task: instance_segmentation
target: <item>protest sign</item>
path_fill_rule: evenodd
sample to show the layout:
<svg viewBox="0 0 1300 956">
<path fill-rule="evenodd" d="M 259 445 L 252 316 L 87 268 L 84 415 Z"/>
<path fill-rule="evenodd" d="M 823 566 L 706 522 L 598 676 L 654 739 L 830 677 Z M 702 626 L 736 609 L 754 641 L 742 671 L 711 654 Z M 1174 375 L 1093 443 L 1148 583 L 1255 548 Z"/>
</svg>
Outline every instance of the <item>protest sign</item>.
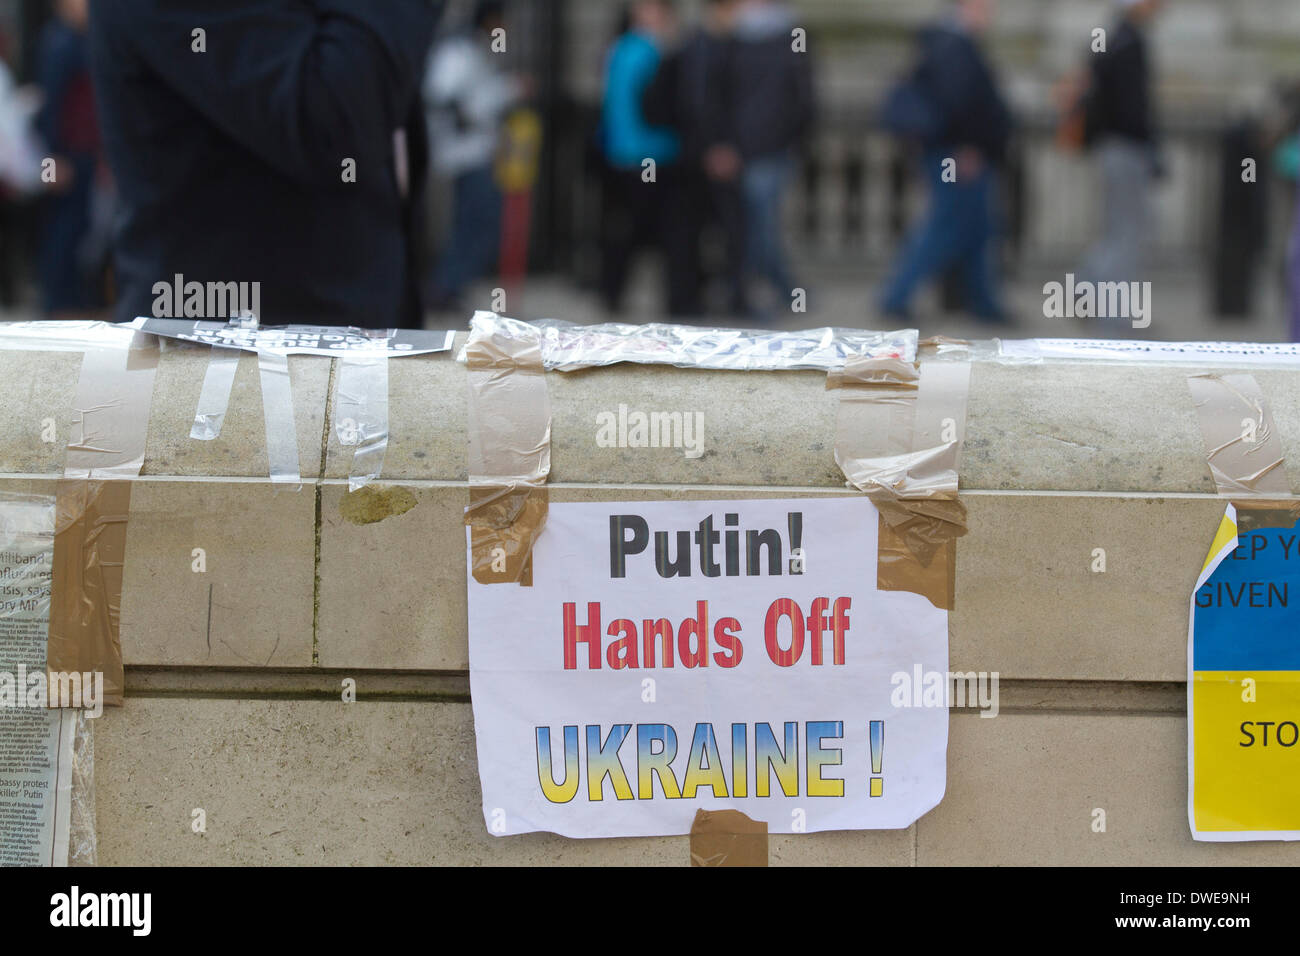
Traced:
<svg viewBox="0 0 1300 956">
<path fill-rule="evenodd" d="M 485 822 L 494 835 L 549 831 L 575 838 L 688 834 L 697 810 L 737 809 L 777 832 L 906 827 L 938 803 L 944 793 L 948 712 L 941 683 L 947 670 L 947 614 L 918 594 L 877 589 L 877 510 L 869 499 L 856 498 L 612 503 L 551 503 L 546 526 L 532 549 L 532 585 L 468 583 L 471 683 Z"/>
<path fill-rule="evenodd" d="M 1189 627 L 1188 678 L 1189 821 L 1194 839 L 1217 842 L 1300 838 L 1300 613 L 1295 602 L 1300 596 L 1300 524 L 1292 513 L 1280 521 L 1253 522 L 1249 529 L 1241 530 L 1238 508 L 1229 504 L 1192 596 Z"/>
</svg>

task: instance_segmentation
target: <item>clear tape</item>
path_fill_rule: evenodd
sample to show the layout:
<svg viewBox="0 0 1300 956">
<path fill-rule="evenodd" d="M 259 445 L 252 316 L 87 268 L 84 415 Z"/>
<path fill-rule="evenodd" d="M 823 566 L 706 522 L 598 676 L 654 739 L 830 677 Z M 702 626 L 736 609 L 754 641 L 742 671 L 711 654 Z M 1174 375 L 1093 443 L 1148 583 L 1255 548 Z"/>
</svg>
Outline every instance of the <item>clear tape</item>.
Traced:
<svg viewBox="0 0 1300 956">
<path fill-rule="evenodd" d="M 341 445 L 355 448 L 349 479 L 349 491 L 356 491 L 381 476 L 389 437 L 389 395 L 388 352 L 382 348 L 372 352 L 349 352 L 341 356 L 336 396 L 335 427 L 337 438 Z"/>
<path fill-rule="evenodd" d="M 955 592 L 955 539 L 967 533 L 966 510 L 957 493 L 971 363 L 949 360 L 923 362 L 919 367 L 902 361 L 858 358 L 828 376 L 827 387 L 840 389 L 834 456 L 850 485 L 869 495 L 880 512 L 880 535 L 877 554 L 877 586 L 883 590 L 904 590 L 922 594 L 938 608 L 952 609 Z"/>
<path fill-rule="evenodd" d="M 93 349 L 129 346 L 135 335 L 136 323 L 115 324 L 98 321 L 81 321 L 43 320 L 36 321 L 0 323 L 0 348 L 9 349 L 82 352 Z"/>
<path fill-rule="evenodd" d="M 720 370 L 811 370 L 830 371 L 854 356 L 915 360 L 918 335 L 914 329 L 891 332 L 827 328 L 799 331 L 766 332 L 659 324 L 636 325 L 616 324 L 581 326 L 556 320 L 543 320 L 529 325 L 538 332 L 544 367 L 549 370 L 569 371 L 624 362 Z M 489 336 L 504 323 L 517 322 L 488 312 L 477 312 L 471 327 Z M 463 348 L 459 360 L 466 361 Z"/>
<path fill-rule="evenodd" d="M 470 528 L 471 574 L 480 583 L 514 583 L 531 586 L 531 548 L 545 524 L 549 502 L 546 483 L 550 470 L 551 414 L 537 328 L 525 323 L 489 315 L 489 321 L 481 321 L 478 313 L 461 357 L 467 365 L 468 401 L 467 405 L 469 501 L 464 520 Z"/>
<path fill-rule="evenodd" d="M 1283 449 L 1267 399 L 1254 377 L 1247 373 L 1193 375 L 1188 377 L 1188 385 L 1197 411 L 1208 462 L 1219 494 L 1229 496 L 1285 498 L 1290 496 L 1290 483 L 1286 472 Z"/>
<path fill-rule="evenodd" d="M 75 713 L 75 733 L 73 742 L 68 857 L 68 866 L 97 866 L 97 831 L 94 780 L 94 750 L 92 721 L 82 710 Z"/>
<path fill-rule="evenodd" d="M 142 470 L 159 351 L 157 338 L 129 331 L 126 338 L 86 349 L 74 399 L 74 435 L 67 447 L 64 477 L 71 479 L 137 478 Z"/>
<path fill-rule="evenodd" d="M 301 485 L 301 479 L 292 393 L 287 354 L 270 351 L 258 351 L 258 359 L 264 414 L 269 475 L 273 483 Z"/>
<path fill-rule="evenodd" d="M 213 346 L 206 371 L 190 435 L 193 440 L 210 441 L 219 437 L 228 406 L 240 357 L 241 350 Z"/>
</svg>

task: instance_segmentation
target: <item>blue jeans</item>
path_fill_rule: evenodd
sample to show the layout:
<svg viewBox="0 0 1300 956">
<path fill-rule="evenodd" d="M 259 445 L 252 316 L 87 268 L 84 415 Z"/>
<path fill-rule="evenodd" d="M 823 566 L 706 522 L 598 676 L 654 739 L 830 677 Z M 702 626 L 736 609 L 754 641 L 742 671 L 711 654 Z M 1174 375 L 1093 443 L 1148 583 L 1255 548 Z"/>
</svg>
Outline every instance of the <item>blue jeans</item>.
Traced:
<svg viewBox="0 0 1300 956">
<path fill-rule="evenodd" d="M 747 277 L 757 275 L 769 282 L 783 300 L 788 300 L 795 286 L 787 267 L 782 238 L 781 210 L 785 192 L 793 171 L 793 159 L 787 152 L 749 160 L 745 165 L 742 178 L 746 226 L 745 253 L 745 273 Z"/>
<path fill-rule="evenodd" d="M 435 273 L 434 284 L 436 294 L 442 297 L 458 298 L 465 286 L 486 274 L 495 267 L 499 257 L 502 201 L 501 193 L 495 182 L 493 167 L 489 165 L 464 172 L 456 177 L 453 187 L 453 212 L 451 232 Z"/>
<path fill-rule="evenodd" d="M 931 201 L 927 215 L 908 240 L 884 293 L 881 307 L 888 314 L 905 315 L 916 288 L 928 280 L 940 277 L 954 267 L 959 267 L 964 281 L 968 307 L 979 318 L 997 321 L 1005 318 L 998 288 L 996 272 L 997 226 L 997 189 L 994 170 L 987 168 L 968 182 L 943 182 L 943 153 L 927 153 L 924 164 L 931 191 Z"/>
</svg>

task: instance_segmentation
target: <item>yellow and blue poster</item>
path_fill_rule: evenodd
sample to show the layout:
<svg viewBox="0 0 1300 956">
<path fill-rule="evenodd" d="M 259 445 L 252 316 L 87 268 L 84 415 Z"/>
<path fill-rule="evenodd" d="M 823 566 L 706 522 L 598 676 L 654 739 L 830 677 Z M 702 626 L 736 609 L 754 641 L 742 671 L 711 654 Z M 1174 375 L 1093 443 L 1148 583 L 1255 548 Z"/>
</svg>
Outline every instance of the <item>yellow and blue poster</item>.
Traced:
<svg viewBox="0 0 1300 956">
<path fill-rule="evenodd" d="M 1188 661 L 1189 822 L 1194 839 L 1207 841 L 1300 840 L 1300 522 L 1292 516 L 1274 526 L 1240 527 L 1236 507 L 1229 505 L 1196 585 L 1191 604 Z"/>
</svg>

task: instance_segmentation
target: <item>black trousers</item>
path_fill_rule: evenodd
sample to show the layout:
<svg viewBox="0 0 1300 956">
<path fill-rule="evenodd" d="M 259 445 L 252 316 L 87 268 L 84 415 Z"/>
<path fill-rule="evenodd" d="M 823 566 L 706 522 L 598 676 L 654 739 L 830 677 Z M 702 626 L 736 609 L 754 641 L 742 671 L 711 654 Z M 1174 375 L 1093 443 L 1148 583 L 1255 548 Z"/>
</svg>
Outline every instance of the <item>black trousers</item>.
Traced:
<svg viewBox="0 0 1300 956">
<path fill-rule="evenodd" d="M 640 169 L 606 169 L 604 181 L 601 236 L 602 244 L 600 291 L 606 309 L 615 313 L 621 310 L 629 274 L 639 252 L 649 248 L 661 252 L 664 265 L 666 310 L 670 316 L 681 318 L 700 315 L 699 217 L 692 207 L 691 191 L 679 170 L 659 165 L 654 181 L 646 182 Z"/>
</svg>

